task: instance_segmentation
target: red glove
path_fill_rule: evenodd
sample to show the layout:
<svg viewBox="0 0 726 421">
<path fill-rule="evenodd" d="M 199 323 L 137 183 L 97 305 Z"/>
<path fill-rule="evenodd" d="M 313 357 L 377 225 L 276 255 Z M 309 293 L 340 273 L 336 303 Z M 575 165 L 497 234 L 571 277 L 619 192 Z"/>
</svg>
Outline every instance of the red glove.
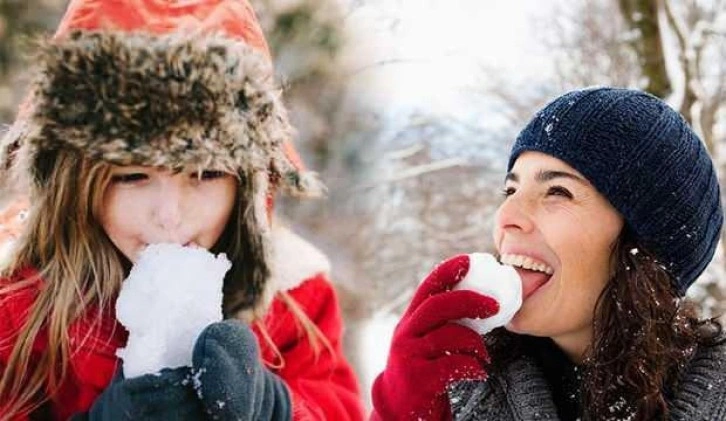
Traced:
<svg viewBox="0 0 726 421">
<path fill-rule="evenodd" d="M 448 420 L 452 418 L 446 388 L 448 384 L 463 380 L 484 380 L 487 376 L 485 367 L 490 361 L 483 339 L 475 331 L 451 321 L 463 318 L 486 318 L 499 312 L 499 305 L 494 299 L 468 290 L 451 291 L 452 287 L 464 278 L 469 269 L 469 256 L 461 255 L 445 261 L 433 270 L 419 287 L 412 301 L 395 329 L 385 370 L 377 377 L 372 389 L 373 412 L 371 420 Z"/>
</svg>

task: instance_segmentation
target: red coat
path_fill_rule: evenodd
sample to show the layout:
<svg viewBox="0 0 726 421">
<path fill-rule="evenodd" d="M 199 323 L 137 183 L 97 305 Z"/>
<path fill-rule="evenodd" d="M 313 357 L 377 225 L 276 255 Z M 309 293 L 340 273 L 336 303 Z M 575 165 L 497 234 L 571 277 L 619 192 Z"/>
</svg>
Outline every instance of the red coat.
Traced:
<svg viewBox="0 0 726 421">
<path fill-rule="evenodd" d="M 280 298 L 275 298 L 263 322 L 285 363 L 281 368 L 270 368 L 285 381 L 291 394 L 294 420 L 363 420 L 364 412 L 356 379 L 341 350 L 342 321 L 335 292 L 323 273 L 319 273 L 287 290 L 330 343 L 335 355 L 321 347 L 322 351 L 317 358 L 303 331 L 299 329 L 294 317 Z M 74 323 L 70 330 L 71 358 L 67 379 L 50 403 L 54 419 L 66 419 L 74 413 L 88 410 L 92 403 L 109 383 L 115 371 L 118 360 L 114 352 L 126 342 L 126 332 L 110 313 L 102 317 L 101 326 L 92 327 L 96 317 L 88 316 Z M 24 322 L 38 290 L 37 282 L 34 286 L 0 297 L 0 367 L 7 363 L 18 330 Z M 264 360 L 275 365 L 279 360 L 255 327 Z M 47 342 L 42 336 L 35 342 L 33 358 L 37 358 L 46 350 Z M 23 278 L 34 271 L 25 271 L 17 275 Z M 93 327 L 93 334 L 87 335 Z"/>
</svg>

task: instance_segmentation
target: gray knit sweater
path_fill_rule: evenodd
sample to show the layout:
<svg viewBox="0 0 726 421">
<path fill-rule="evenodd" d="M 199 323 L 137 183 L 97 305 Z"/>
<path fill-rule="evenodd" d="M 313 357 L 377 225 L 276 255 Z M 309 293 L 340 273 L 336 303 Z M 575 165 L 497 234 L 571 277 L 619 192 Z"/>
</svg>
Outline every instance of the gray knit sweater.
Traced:
<svg viewBox="0 0 726 421">
<path fill-rule="evenodd" d="M 532 357 L 522 355 L 490 376 L 487 381 L 458 383 L 449 390 L 449 397 L 455 420 L 485 420 L 508 421 L 559 420 L 548 382 Z M 700 349 L 690 362 L 669 406 L 671 411 L 670 420 L 677 421 L 726 421 L 726 344 Z"/>
</svg>

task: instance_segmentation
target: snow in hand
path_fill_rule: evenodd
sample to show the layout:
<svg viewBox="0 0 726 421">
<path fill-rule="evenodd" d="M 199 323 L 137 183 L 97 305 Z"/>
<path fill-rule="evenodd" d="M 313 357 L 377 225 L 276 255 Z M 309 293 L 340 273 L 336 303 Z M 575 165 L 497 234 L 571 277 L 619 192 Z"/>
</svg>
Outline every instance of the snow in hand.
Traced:
<svg viewBox="0 0 726 421">
<path fill-rule="evenodd" d="M 486 319 L 460 319 L 459 323 L 483 335 L 495 328 L 506 325 L 522 305 L 522 284 L 519 276 L 513 267 L 500 264 L 492 255 L 483 253 L 469 253 L 470 263 L 469 270 L 464 278 L 455 286 L 454 290 L 468 289 L 493 298 L 499 303 L 500 308 L 498 313 Z"/>
<path fill-rule="evenodd" d="M 222 296 L 223 278 L 232 265 L 223 253 L 216 257 L 205 249 L 171 244 L 155 244 L 147 247 L 139 256 L 128 277 L 122 284 L 116 306 L 117 318 L 129 332 L 127 347 L 117 350 L 117 355 L 123 359 L 124 376 L 128 378 L 158 372 L 162 369 L 191 365 L 192 351 L 196 338 L 207 325 L 222 320 Z"/>
</svg>

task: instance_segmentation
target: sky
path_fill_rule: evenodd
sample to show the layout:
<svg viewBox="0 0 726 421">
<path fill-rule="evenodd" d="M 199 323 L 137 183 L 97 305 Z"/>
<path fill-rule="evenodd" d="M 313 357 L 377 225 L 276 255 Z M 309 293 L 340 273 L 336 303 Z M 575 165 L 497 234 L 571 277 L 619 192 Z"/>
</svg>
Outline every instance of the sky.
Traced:
<svg viewBox="0 0 726 421">
<path fill-rule="evenodd" d="M 432 110 L 454 107 L 467 95 L 482 77 L 482 68 L 492 71 L 508 80 L 516 83 L 539 77 L 552 69 L 542 45 L 537 42 L 536 23 L 547 19 L 540 0 L 351 0 L 350 12 L 347 17 L 352 36 L 351 43 L 354 47 L 348 53 L 357 83 L 370 88 L 372 82 L 378 89 L 368 90 L 376 101 L 386 102 L 389 107 L 425 106 Z"/>
</svg>

